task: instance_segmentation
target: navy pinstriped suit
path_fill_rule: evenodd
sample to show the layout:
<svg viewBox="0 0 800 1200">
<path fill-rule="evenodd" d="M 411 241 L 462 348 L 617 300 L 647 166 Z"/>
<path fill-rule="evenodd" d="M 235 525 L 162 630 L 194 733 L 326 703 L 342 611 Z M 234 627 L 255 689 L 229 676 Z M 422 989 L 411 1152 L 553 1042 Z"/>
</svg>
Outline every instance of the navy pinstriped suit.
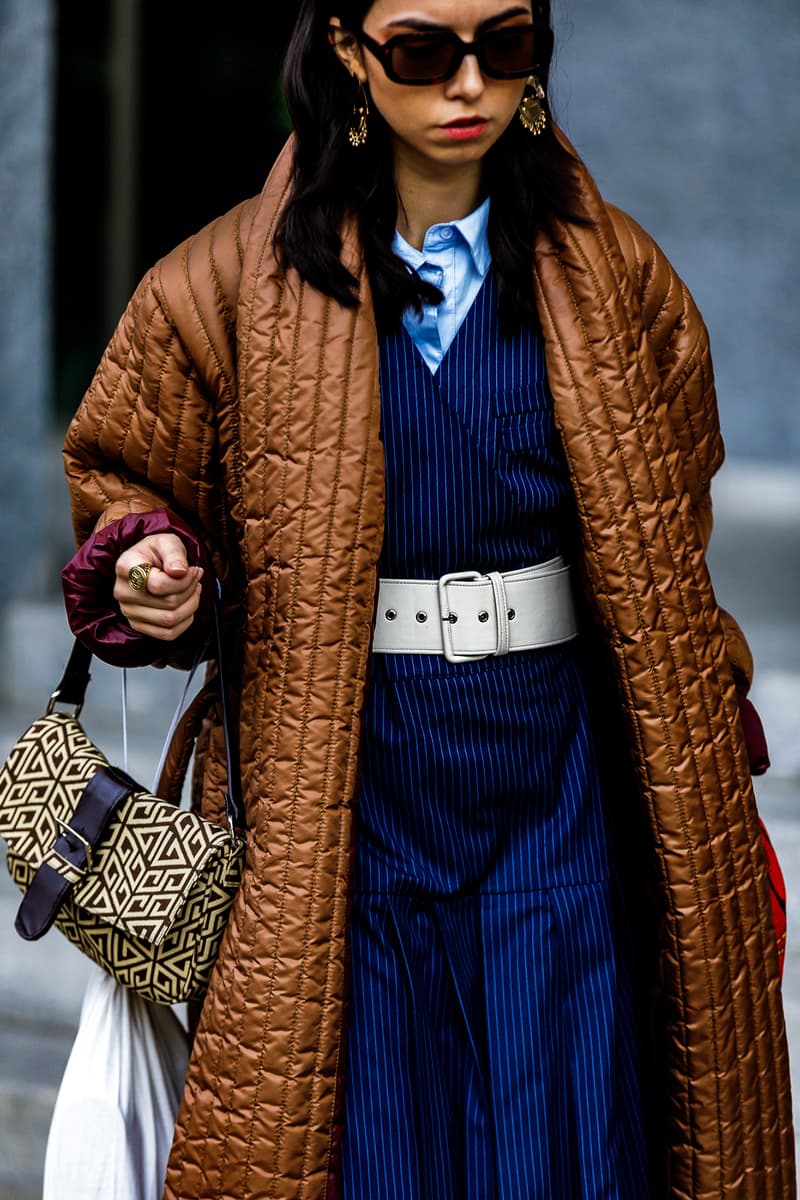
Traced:
<svg viewBox="0 0 800 1200">
<path fill-rule="evenodd" d="M 456 665 L 430 655 L 373 655 L 366 703 L 352 922 L 352 989 L 343 1160 L 344 1200 L 638 1200 L 647 1195 L 629 993 L 611 924 L 604 824 L 577 644 Z M 387 520 L 380 572 L 385 577 L 432 578 L 459 569 L 509 570 L 545 560 L 562 551 L 572 494 L 555 433 L 540 336 L 526 331 L 507 341 L 498 336 L 492 271 L 434 376 L 404 330 L 383 340 L 381 350 L 382 418 L 387 467 Z"/>
</svg>

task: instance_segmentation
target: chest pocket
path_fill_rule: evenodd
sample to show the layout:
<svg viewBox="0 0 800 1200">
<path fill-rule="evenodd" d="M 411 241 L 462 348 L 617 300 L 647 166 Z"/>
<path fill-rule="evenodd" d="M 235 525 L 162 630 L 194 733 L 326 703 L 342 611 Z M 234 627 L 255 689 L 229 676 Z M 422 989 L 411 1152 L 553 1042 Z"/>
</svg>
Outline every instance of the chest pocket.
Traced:
<svg viewBox="0 0 800 1200">
<path fill-rule="evenodd" d="M 529 385 L 495 393 L 493 397 L 493 409 L 495 425 L 496 465 L 498 477 L 525 511 L 538 511 L 554 507 L 568 491 L 568 479 L 562 449 L 554 421 L 552 399 L 544 383 L 534 383 Z"/>
</svg>

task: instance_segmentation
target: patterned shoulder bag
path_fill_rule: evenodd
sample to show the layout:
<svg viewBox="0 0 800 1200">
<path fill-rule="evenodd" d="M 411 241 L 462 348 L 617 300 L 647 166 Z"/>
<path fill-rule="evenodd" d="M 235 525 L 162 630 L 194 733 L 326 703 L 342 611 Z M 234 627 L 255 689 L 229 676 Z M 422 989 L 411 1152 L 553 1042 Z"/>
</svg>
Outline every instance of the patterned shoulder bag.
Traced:
<svg viewBox="0 0 800 1200">
<path fill-rule="evenodd" d="M 34 722 L 16 743 L 0 773 L 0 835 L 7 841 L 7 864 L 14 882 L 25 893 L 14 926 L 26 940 L 37 940 L 55 924 L 78 948 L 120 982 L 151 1001 L 167 1004 L 203 997 L 241 878 L 244 860 L 243 809 L 234 792 L 231 731 L 223 676 L 219 602 L 214 604 L 214 625 L 227 762 L 226 829 L 147 791 L 122 770 L 112 766 L 85 733 L 78 719 L 90 677 L 91 653 L 76 641 L 69 662 L 44 716 Z M 184 768 L 192 744 L 180 756 Z M 59 704 L 72 712 L 57 711 Z"/>
</svg>

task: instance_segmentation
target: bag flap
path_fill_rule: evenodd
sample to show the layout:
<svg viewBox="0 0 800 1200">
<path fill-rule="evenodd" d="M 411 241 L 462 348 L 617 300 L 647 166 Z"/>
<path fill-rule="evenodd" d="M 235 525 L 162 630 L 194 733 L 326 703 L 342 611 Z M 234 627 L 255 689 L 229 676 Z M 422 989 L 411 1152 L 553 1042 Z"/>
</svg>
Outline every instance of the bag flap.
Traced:
<svg viewBox="0 0 800 1200">
<path fill-rule="evenodd" d="M 228 833 L 199 816 L 141 790 L 124 800 L 103 841 L 95 852 L 91 871 L 75 879 L 72 901 L 86 912 L 152 944 L 159 945 L 184 904 L 199 874 L 220 858 L 226 862 L 233 851 Z M 66 874 L 64 861 L 53 850 L 58 831 L 56 818 L 68 823 L 89 780 L 99 767 L 110 765 L 73 717 L 54 712 L 34 722 L 13 747 L 0 774 L 0 835 L 7 841 L 9 856 L 23 860 L 34 872 L 43 861 Z"/>
</svg>

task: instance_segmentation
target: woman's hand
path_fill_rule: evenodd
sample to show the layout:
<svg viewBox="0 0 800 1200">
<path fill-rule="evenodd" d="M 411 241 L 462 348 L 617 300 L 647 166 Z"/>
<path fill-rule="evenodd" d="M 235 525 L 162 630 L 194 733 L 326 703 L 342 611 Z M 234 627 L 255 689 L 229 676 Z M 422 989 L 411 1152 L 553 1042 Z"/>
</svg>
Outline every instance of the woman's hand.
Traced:
<svg viewBox="0 0 800 1200">
<path fill-rule="evenodd" d="M 127 549 L 117 560 L 115 568 L 115 584 L 113 594 L 124 617 L 136 631 L 160 640 L 173 641 L 182 635 L 191 625 L 200 602 L 202 567 L 189 567 L 184 544 L 177 535 L 170 533 L 149 535 Z M 141 563 L 152 566 L 144 590 L 133 590 L 128 579 L 130 570 Z"/>
</svg>

